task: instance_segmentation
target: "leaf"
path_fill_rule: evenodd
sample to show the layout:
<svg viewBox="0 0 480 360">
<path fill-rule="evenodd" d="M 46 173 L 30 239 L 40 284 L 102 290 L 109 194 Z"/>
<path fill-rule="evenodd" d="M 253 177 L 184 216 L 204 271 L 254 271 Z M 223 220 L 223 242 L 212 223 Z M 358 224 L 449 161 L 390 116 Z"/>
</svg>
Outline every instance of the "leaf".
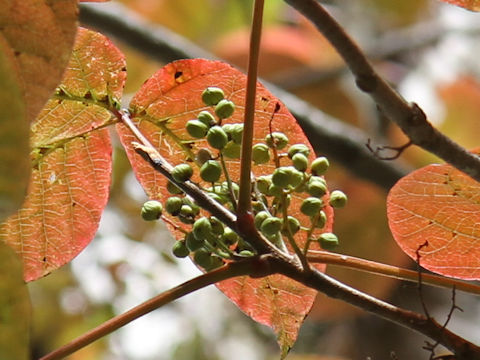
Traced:
<svg viewBox="0 0 480 360">
<path fill-rule="evenodd" d="M 0 227 L 0 237 L 22 257 L 26 282 L 34 280 L 69 262 L 91 241 L 96 232 L 102 211 L 107 203 L 111 172 L 111 146 L 108 130 L 104 127 L 113 121 L 109 109 L 114 109 L 121 95 L 125 77 L 125 60 L 119 51 L 104 35 L 80 28 L 71 60 L 62 83 L 54 96 L 47 104 L 31 127 L 31 158 L 33 169 L 27 198 L 21 209 Z"/>
<path fill-rule="evenodd" d="M 25 106 L 21 92 L 18 86 L 18 80 L 5 53 L 0 52 L 0 102 L 9 106 L 2 106 L 2 112 L 0 118 L 0 222 L 17 210 L 23 202 L 30 172 L 28 135 L 29 127 L 29 123 L 25 113 Z"/>
<path fill-rule="evenodd" d="M 442 1 L 465 8 L 472 11 L 480 11 L 480 1 L 478 0 L 442 0 Z"/>
<path fill-rule="evenodd" d="M 192 139 L 185 129 L 186 122 L 197 117 L 200 111 L 210 109 L 201 101 L 201 93 L 208 86 L 219 86 L 224 90 L 226 98 L 234 102 L 237 106 L 233 116 L 223 123 L 239 123 L 243 121 L 243 108 L 245 93 L 246 76 L 225 63 L 200 59 L 176 61 L 164 67 L 151 77 L 134 96 L 130 105 L 132 119 L 142 132 L 171 164 L 190 162 L 196 169 L 192 180 L 203 183 L 198 174 L 199 165 L 194 163 L 195 155 L 200 148 L 208 148 L 215 154 L 204 139 Z M 284 357 L 294 342 L 300 326 L 313 303 L 316 292 L 284 277 L 274 276 L 259 280 L 254 280 L 247 277 L 223 282 L 217 285 L 225 294 L 253 319 L 273 328 L 277 335 Z M 301 129 L 287 109 L 270 92 L 258 83 L 254 143 L 261 142 L 269 132 L 269 123 L 272 118 L 272 131 L 282 131 L 290 138 L 290 144 L 300 143 L 309 144 Z M 169 196 L 166 187 L 167 181 L 131 149 L 131 142 L 136 140 L 127 128 L 122 124 L 118 124 L 117 129 L 137 177 L 150 198 L 164 200 Z M 299 209 L 302 198 L 295 194 L 289 208 L 289 214 L 298 218 L 301 223 L 307 223 L 308 218 L 300 213 Z M 226 164 L 231 180 L 239 183 L 239 160 L 226 159 Z M 189 226 L 178 223 L 178 219 L 171 217 L 171 223 L 166 223 L 178 239 L 182 239 L 185 234 L 178 227 L 190 232 Z M 272 173 L 275 167 L 273 161 L 269 164 L 253 165 L 252 171 L 256 176 Z M 326 207 L 329 222 L 324 231 L 331 229 L 333 218 L 332 208 Z M 297 240 L 300 247 L 306 242 L 306 235 L 303 230 Z M 290 162 L 284 156 L 280 161 L 284 165 Z M 311 158 L 315 157 L 311 149 Z M 206 187 L 212 185 L 202 183 Z"/>
<path fill-rule="evenodd" d="M 7 246 L 0 242 L 0 360 L 25 360 L 30 359 L 29 349 L 30 347 L 30 328 L 31 306 L 27 287 L 23 280 L 22 266 L 16 254 Z"/>
<path fill-rule="evenodd" d="M 420 265 L 431 271 L 448 276 L 463 279 L 480 279 L 480 227 L 480 184 L 449 165 L 430 165 L 413 172 L 400 180 L 391 190 L 387 199 L 387 210 L 389 225 L 393 235 L 398 244 L 412 259 L 417 260 L 417 250 L 428 241 L 428 246 L 424 246 L 419 252 L 420 256 Z"/>
<path fill-rule="evenodd" d="M 0 119 L 0 222 L 22 205 L 26 191 L 30 172 L 28 135 L 30 122 L 34 119 L 60 81 L 72 48 L 77 25 L 76 24 L 77 13 L 75 0 L 52 2 L 37 0 L 0 0 L 0 78 L 0 104 L 4 105 Z"/>
</svg>

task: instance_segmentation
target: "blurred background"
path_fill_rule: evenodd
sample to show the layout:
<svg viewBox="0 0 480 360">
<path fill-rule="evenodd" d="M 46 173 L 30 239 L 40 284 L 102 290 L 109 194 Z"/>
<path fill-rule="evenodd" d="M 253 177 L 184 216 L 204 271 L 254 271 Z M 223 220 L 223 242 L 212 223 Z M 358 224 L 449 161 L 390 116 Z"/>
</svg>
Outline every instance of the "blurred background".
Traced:
<svg viewBox="0 0 480 360">
<path fill-rule="evenodd" d="M 199 274 L 195 266 L 188 260 L 178 260 L 171 255 L 172 238 L 162 223 L 145 223 L 140 216 L 141 204 L 147 199 L 131 171 L 127 158 L 117 140 L 114 155 L 114 175 L 109 204 L 105 212 L 96 238 L 72 263 L 29 285 L 34 311 L 33 337 L 34 359 L 46 353 L 115 315 L 119 314 L 159 293 Z M 409 100 L 418 103 L 437 127 L 467 148 L 478 146 L 480 120 L 480 15 L 435 0 L 409 0 L 399 1 L 377 0 L 325 0 L 329 10 L 366 52 L 381 74 Z M 279 352 L 274 335 L 269 329 L 250 320 L 213 286 L 188 296 L 132 323 L 108 337 L 76 353 L 69 359 L 134 360 L 231 360 L 242 359 L 261 360 L 278 359 Z M 294 94 L 335 118 L 365 131 L 373 140 L 373 145 L 402 145 L 407 141 L 398 129 L 381 116 L 373 102 L 355 88 L 353 79 L 335 52 L 307 21 L 281 0 L 267 0 L 259 76 Z M 299 335 L 298 341 L 288 358 L 292 360 L 405 359 L 427 359 L 430 354 L 422 349 L 426 338 L 362 312 L 342 302 L 331 300 L 320 294 Z M 164 26 L 206 50 L 242 69 L 246 66 L 252 0 L 125 0 L 89 5 L 109 11 L 124 6 L 145 20 Z M 335 231 L 342 242 L 337 252 L 404 267 L 415 268 L 414 263 L 403 254 L 391 237 L 386 220 L 385 200 L 388 190 L 361 178 L 351 171 L 347 162 L 333 164 L 326 176 L 330 189 L 342 189 L 349 197 L 349 206 L 336 212 Z M 327 271 L 334 277 L 368 293 L 406 308 L 422 311 L 416 286 L 332 266 Z M 114 43 L 126 54 L 128 70 L 125 102 L 163 63 L 133 49 L 124 44 L 121 36 L 113 38 Z M 480 314 L 480 302 L 474 297 L 458 293 L 456 302 L 465 312 L 455 312 L 449 328 L 473 341 L 480 341 L 480 331 L 475 326 Z M 424 288 L 425 301 L 430 312 L 442 323 L 451 307 L 451 291 Z M 401 166 L 413 169 L 438 160 L 418 148 L 411 147 L 401 155 Z"/>
</svg>

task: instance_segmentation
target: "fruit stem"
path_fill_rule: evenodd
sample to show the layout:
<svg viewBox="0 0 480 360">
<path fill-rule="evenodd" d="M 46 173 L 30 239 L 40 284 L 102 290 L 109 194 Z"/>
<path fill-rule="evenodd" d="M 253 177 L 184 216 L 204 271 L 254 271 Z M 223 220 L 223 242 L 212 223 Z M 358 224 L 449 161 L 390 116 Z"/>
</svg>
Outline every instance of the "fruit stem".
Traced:
<svg viewBox="0 0 480 360">
<path fill-rule="evenodd" d="M 264 0 L 255 0 L 250 41 L 246 95 L 244 121 L 244 128 L 242 142 L 240 181 L 239 200 L 237 212 L 238 216 L 251 212 L 251 173 L 252 151 L 254 124 L 256 90 L 258 67 L 258 63 L 262 24 L 263 16 Z"/>
<path fill-rule="evenodd" d="M 320 263 L 336 265 L 388 277 L 411 282 L 418 282 L 418 272 L 376 262 L 354 257 L 325 251 L 316 251 L 310 250 L 307 255 L 308 259 L 312 263 Z M 430 274 L 422 273 L 422 284 L 426 284 L 439 287 L 452 289 L 453 287 L 457 290 L 477 295 L 480 295 L 480 286 L 458 280 Z"/>
</svg>

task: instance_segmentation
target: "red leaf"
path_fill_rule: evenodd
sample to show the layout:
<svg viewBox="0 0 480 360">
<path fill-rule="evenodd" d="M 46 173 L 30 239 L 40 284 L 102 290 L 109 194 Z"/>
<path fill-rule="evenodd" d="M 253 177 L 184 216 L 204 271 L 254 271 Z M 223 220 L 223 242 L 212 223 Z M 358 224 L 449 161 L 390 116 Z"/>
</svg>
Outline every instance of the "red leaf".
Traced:
<svg viewBox="0 0 480 360">
<path fill-rule="evenodd" d="M 54 2 L 42 0 L 0 0 L 1 17 L 0 22 L 0 102 L 3 106 L 0 121 L 0 222 L 17 210 L 23 202 L 29 179 L 30 169 L 28 136 L 30 123 L 38 114 L 60 81 L 73 46 L 76 29 L 77 9 L 76 0 L 68 0 L 60 2 Z"/>
<path fill-rule="evenodd" d="M 195 118 L 200 111 L 209 109 L 202 103 L 201 93 L 208 86 L 217 86 L 223 88 L 226 98 L 236 103 L 236 111 L 226 123 L 239 123 L 243 121 L 243 108 L 245 93 L 246 76 L 225 63 L 200 59 L 178 61 L 165 66 L 148 80 L 134 97 L 130 105 L 133 120 L 145 136 L 156 146 L 167 161 L 174 165 L 188 161 L 196 168 L 193 180 L 202 183 L 198 173 L 198 167 L 192 160 L 199 148 L 209 148 L 215 153 L 205 140 L 192 139 L 185 129 L 186 122 Z M 245 312 L 254 319 L 273 328 L 277 334 L 284 356 L 295 341 L 300 326 L 313 303 L 316 292 L 282 276 L 273 276 L 258 281 L 247 277 L 221 283 L 217 286 Z M 260 143 L 269 132 L 269 122 L 272 117 L 272 131 L 283 131 L 290 138 L 290 144 L 300 143 L 309 144 L 301 129 L 287 109 L 267 90 L 259 83 L 257 90 L 256 119 L 254 141 Z M 133 150 L 130 144 L 137 139 L 120 123 L 117 128 L 137 177 L 150 198 L 165 200 L 169 195 L 166 189 L 167 181 L 139 156 Z M 304 224 L 309 221 L 299 210 L 302 198 L 295 194 L 289 208 L 289 214 L 295 216 Z M 239 160 L 226 159 L 228 171 L 232 181 L 239 182 Z M 252 166 L 255 176 L 271 173 L 276 166 L 272 163 Z M 332 208 L 326 207 L 329 222 L 324 231 L 331 229 L 333 218 Z M 306 242 L 306 231 L 301 231 L 296 239 L 300 247 Z M 183 238 L 184 234 L 167 224 L 178 238 Z M 290 160 L 283 157 L 280 163 L 287 164 Z M 176 225 L 190 231 L 189 227 L 182 224 Z M 177 218 L 171 218 L 172 222 L 178 223 Z M 315 155 L 311 149 L 311 159 Z M 206 183 L 201 185 L 210 186 Z"/>
<path fill-rule="evenodd" d="M 480 236 L 480 205 L 479 201 L 480 187 L 479 183 L 449 165 L 430 165 L 413 172 L 400 180 L 390 191 L 387 201 L 387 209 L 389 225 L 395 239 L 402 249 L 413 259 L 417 260 L 416 251 L 427 241 L 428 245 L 420 250 L 420 264 L 427 269 L 443 275 L 464 279 L 480 279 L 480 250 L 479 246 Z"/>
<path fill-rule="evenodd" d="M 455 5 L 465 8 L 472 11 L 480 11 L 480 1 L 478 0 L 442 0 L 442 1 Z"/>
<path fill-rule="evenodd" d="M 71 61 L 63 81 L 55 96 L 50 100 L 32 125 L 31 138 L 33 168 L 27 197 L 21 209 L 1 226 L 0 235 L 5 242 L 17 251 L 23 260 L 25 281 L 31 281 L 45 275 L 73 259 L 94 238 L 99 222 L 101 213 L 107 202 L 111 172 L 111 148 L 108 130 L 103 128 L 111 119 L 111 114 L 107 108 L 119 101 L 125 79 L 125 62 L 121 53 L 103 35 L 80 28 Z"/>
</svg>

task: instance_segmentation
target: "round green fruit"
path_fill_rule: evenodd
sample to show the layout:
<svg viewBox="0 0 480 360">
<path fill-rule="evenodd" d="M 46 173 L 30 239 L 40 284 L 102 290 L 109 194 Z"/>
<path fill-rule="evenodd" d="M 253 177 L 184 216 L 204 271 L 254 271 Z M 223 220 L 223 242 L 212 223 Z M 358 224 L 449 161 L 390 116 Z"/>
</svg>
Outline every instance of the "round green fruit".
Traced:
<svg viewBox="0 0 480 360">
<path fill-rule="evenodd" d="M 189 120 L 186 125 L 186 129 L 189 134 L 190 135 L 195 138 L 201 138 L 205 137 L 208 131 L 208 126 L 202 122 L 198 120 Z"/>
<path fill-rule="evenodd" d="M 252 157 L 253 161 L 257 164 L 262 164 L 266 163 L 270 161 L 270 156 L 269 149 L 267 145 L 262 143 L 258 143 L 253 146 L 252 151 Z"/>
<path fill-rule="evenodd" d="M 239 159 L 241 154 L 241 145 L 238 144 L 232 141 L 229 141 L 222 150 L 222 154 L 226 157 L 232 159 Z"/>
<path fill-rule="evenodd" d="M 345 206 L 347 202 L 347 196 L 343 192 L 339 190 L 334 190 L 330 195 L 330 197 L 329 202 L 332 207 L 337 208 L 341 208 Z"/>
<path fill-rule="evenodd" d="M 198 114 L 197 119 L 203 123 L 208 127 L 209 127 L 215 124 L 216 123 L 215 118 L 209 111 L 202 111 Z"/>
<path fill-rule="evenodd" d="M 254 223 L 257 229 L 260 229 L 261 226 L 263 222 L 263 221 L 272 216 L 266 211 L 261 211 L 256 214 L 254 219 Z"/>
<path fill-rule="evenodd" d="M 286 225 L 290 231 L 292 235 L 296 233 L 300 230 L 300 224 L 299 220 L 292 216 L 288 216 L 287 219 L 287 225 Z"/>
<path fill-rule="evenodd" d="M 316 176 L 322 175 L 328 170 L 329 166 L 329 162 L 327 158 L 325 157 L 318 157 L 312 162 L 311 167 L 311 171 L 313 175 L 318 175 Z"/>
<path fill-rule="evenodd" d="M 208 130 L 207 135 L 207 140 L 210 145 L 211 146 L 216 149 L 220 150 L 224 148 L 228 142 L 228 137 L 224 130 L 219 126 L 213 126 Z"/>
<path fill-rule="evenodd" d="M 242 142 L 243 130 L 243 124 L 233 124 L 233 126 L 230 134 L 232 139 L 234 143 L 239 144 L 243 143 Z"/>
<path fill-rule="evenodd" d="M 212 233 L 218 235 L 222 235 L 224 232 L 224 226 L 222 222 L 217 218 L 215 216 L 211 216 L 210 219 L 211 226 L 212 230 Z"/>
<path fill-rule="evenodd" d="M 221 241 L 227 246 L 231 246 L 235 244 L 239 240 L 239 236 L 230 228 L 229 227 L 225 227 L 224 231 L 221 237 Z"/>
<path fill-rule="evenodd" d="M 223 98 L 224 100 L 224 93 L 222 89 L 217 87 L 207 87 L 202 93 L 202 100 L 206 106 L 214 106 L 218 104 Z"/>
<path fill-rule="evenodd" d="M 260 231 L 265 235 L 267 236 L 271 236 L 276 234 L 280 231 L 282 226 L 282 220 L 276 217 L 269 217 L 263 221 L 260 227 Z"/>
<path fill-rule="evenodd" d="M 259 192 L 263 194 L 267 194 L 269 188 L 272 183 L 271 176 L 260 176 L 256 178 L 256 185 Z"/>
<path fill-rule="evenodd" d="M 178 215 L 183 205 L 183 202 L 182 198 L 178 197 L 171 197 L 169 198 L 168 198 L 165 204 L 165 208 L 168 213 L 174 216 Z"/>
<path fill-rule="evenodd" d="M 273 133 L 269 134 L 265 137 L 265 141 L 267 145 L 271 148 L 275 148 L 279 150 L 285 148 L 288 143 L 289 139 L 288 138 L 284 133 L 280 132 L 271 132 Z"/>
<path fill-rule="evenodd" d="M 158 220 L 162 214 L 163 208 L 162 204 L 158 201 L 154 200 L 149 200 L 143 204 L 141 211 L 141 215 L 144 220 L 149 221 Z"/>
<path fill-rule="evenodd" d="M 212 255 L 209 251 L 204 248 L 200 248 L 194 252 L 193 259 L 196 264 L 202 267 L 206 270 L 210 268 L 212 261 Z"/>
<path fill-rule="evenodd" d="M 197 220 L 194 223 L 192 232 L 197 240 L 203 240 L 211 236 L 212 234 L 212 226 L 208 218 L 204 217 L 202 217 Z"/>
<path fill-rule="evenodd" d="M 339 242 L 337 237 L 335 234 L 331 233 L 324 233 L 319 236 L 318 240 L 319 242 L 321 247 L 326 250 L 331 250 L 338 246 Z"/>
<path fill-rule="evenodd" d="M 313 216 L 319 213 L 319 212 L 323 207 L 324 206 L 323 201 L 315 197 L 310 197 L 305 199 L 304 199 L 301 205 L 300 210 L 303 214 L 310 216 Z"/>
<path fill-rule="evenodd" d="M 193 168 L 188 164 L 179 164 L 173 168 L 171 174 L 174 180 L 180 183 L 189 180 L 193 174 Z"/>
<path fill-rule="evenodd" d="M 295 154 L 300 153 L 304 155 L 306 157 L 308 157 L 310 153 L 310 149 L 304 144 L 298 143 L 300 144 L 295 144 L 290 147 L 288 151 L 288 156 L 291 160 Z"/>
<path fill-rule="evenodd" d="M 204 181 L 211 182 L 216 182 L 218 181 L 220 177 L 222 172 L 222 168 L 221 166 L 217 161 L 213 160 L 208 160 L 201 166 L 200 171 L 200 176 Z"/>
<path fill-rule="evenodd" d="M 185 240 L 184 240 L 189 251 L 194 252 L 200 248 L 204 245 L 204 239 L 197 239 L 191 232 L 186 235 Z"/>
<path fill-rule="evenodd" d="M 202 165 L 207 161 L 212 159 L 212 156 L 211 151 L 205 148 L 200 148 L 197 153 L 196 156 L 196 161 Z"/>
<path fill-rule="evenodd" d="M 300 153 L 297 153 L 293 155 L 292 160 L 293 166 L 299 171 L 305 172 L 308 167 L 308 159 L 304 154 Z"/>
<path fill-rule="evenodd" d="M 316 181 L 312 181 L 308 183 L 307 187 L 307 191 L 311 196 L 319 198 L 323 197 L 326 193 L 327 192 L 327 188 L 324 182 Z"/>
<path fill-rule="evenodd" d="M 224 99 L 219 101 L 214 110 L 217 116 L 221 119 L 225 119 L 233 115 L 235 109 L 235 105 L 232 101 Z"/>
<path fill-rule="evenodd" d="M 172 248 L 172 252 L 174 255 L 175 256 L 179 258 L 184 258 L 188 256 L 190 251 L 189 250 L 186 245 L 184 241 L 176 241 L 173 246 Z"/>
<path fill-rule="evenodd" d="M 286 167 L 280 167 L 275 169 L 272 175 L 272 184 L 280 188 L 287 188 L 290 184 L 291 173 L 291 169 L 290 169 Z"/>
</svg>

